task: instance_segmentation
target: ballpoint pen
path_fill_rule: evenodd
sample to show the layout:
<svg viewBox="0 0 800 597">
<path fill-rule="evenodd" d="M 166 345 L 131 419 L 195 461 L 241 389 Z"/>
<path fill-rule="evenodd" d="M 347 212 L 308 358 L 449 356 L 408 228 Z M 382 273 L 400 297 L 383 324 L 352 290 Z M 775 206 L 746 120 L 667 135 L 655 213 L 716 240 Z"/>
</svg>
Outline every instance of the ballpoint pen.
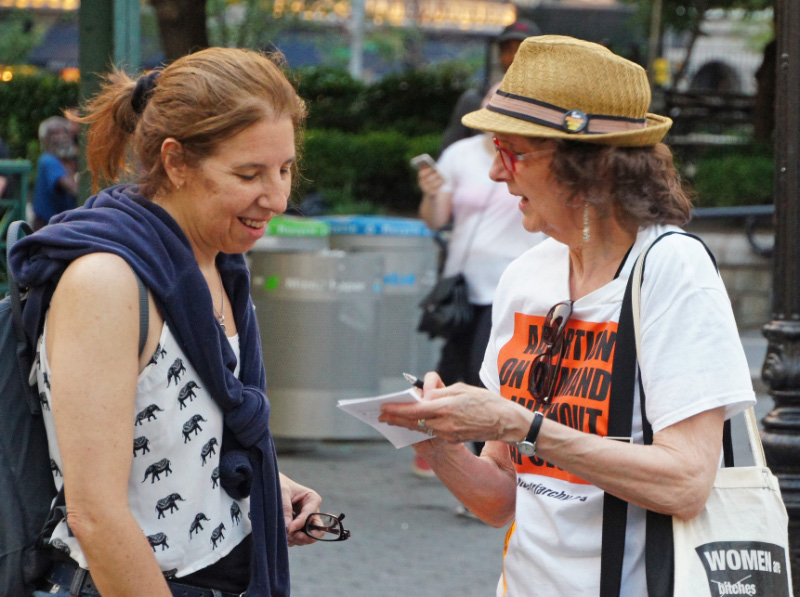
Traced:
<svg viewBox="0 0 800 597">
<path fill-rule="evenodd" d="M 419 389 L 423 389 L 423 381 L 416 377 L 408 373 L 403 372 L 403 375 L 406 380 L 415 387 Z"/>
</svg>

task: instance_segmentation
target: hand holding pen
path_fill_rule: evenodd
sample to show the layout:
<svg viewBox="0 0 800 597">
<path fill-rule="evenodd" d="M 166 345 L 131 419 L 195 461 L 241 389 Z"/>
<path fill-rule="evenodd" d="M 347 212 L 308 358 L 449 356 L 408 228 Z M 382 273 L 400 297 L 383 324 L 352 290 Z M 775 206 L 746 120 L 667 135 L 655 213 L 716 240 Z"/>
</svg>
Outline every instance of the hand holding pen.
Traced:
<svg viewBox="0 0 800 597">
<path fill-rule="evenodd" d="M 416 377 L 408 373 L 403 372 L 403 376 L 412 386 L 422 390 L 424 386 L 423 381 Z"/>
<path fill-rule="evenodd" d="M 423 390 L 423 381 L 416 377 L 410 374 L 404 372 L 403 375 L 406 380 L 414 387 L 418 388 L 419 390 Z M 422 432 L 427 433 L 429 437 L 434 437 L 434 431 L 426 426 L 426 420 L 423 418 L 419 418 L 417 421 L 417 428 Z"/>
</svg>

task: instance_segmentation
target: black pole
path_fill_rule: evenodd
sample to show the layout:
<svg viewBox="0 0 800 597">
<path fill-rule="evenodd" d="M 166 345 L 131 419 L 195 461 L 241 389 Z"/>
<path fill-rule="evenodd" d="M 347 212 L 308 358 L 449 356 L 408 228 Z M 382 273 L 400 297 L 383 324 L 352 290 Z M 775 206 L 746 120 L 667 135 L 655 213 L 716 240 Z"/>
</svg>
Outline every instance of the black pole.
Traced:
<svg viewBox="0 0 800 597">
<path fill-rule="evenodd" d="M 776 0 L 776 34 L 777 40 L 775 170 L 775 227 L 776 231 L 773 279 L 773 320 L 762 330 L 769 342 L 762 375 L 776 406 L 764 419 L 764 433 L 762 437 L 768 463 L 779 479 L 783 498 L 789 514 L 790 557 L 794 588 L 800 587 L 800 113 L 797 102 L 800 91 L 800 7 L 796 0 Z"/>
</svg>

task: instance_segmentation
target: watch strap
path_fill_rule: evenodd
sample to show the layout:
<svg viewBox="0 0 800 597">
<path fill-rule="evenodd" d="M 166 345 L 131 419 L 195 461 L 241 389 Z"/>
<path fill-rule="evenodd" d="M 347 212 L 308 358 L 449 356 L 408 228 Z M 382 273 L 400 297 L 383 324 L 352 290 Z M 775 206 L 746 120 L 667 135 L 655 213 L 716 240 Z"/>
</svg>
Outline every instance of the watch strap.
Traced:
<svg viewBox="0 0 800 597">
<path fill-rule="evenodd" d="M 527 434 L 524 441 L 535 445 L 544 417 L 543 413 L 539 411 L 534 411 L 534 416 L 531 425 Z"/>
</svg>

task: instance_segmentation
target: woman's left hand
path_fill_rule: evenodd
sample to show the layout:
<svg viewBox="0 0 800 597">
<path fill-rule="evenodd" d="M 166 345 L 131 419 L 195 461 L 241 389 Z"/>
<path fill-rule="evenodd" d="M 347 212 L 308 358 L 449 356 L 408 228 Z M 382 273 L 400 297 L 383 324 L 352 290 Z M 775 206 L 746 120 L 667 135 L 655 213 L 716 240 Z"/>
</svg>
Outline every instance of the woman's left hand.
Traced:
<svg viewBox="0 0 800 597">
<path fill-rule="evenodd" d="M 308 545 L 317 541 L 301 531 L 309 515 L 318 511 L 322 501 L 321 496 L 313 490 L 295 482 L 281 472 L 280 474 L 283 508 L 289 546 L 302 545 Z"/>
<path fill-rule="evenodd" d="M 486 389 L 458 383 L 447 387 L 425 390 L 423 400 L 417 403 L 387 403 L 382 406 L 381 422 L 414 430 L 421 429 L 420 421 L 424 421 L 424 428 L 432 431 L 435 436 L 453 443 L 473 441 L 518 441 L 524 438 L 530 425 L 531 413 L 515 403 L 504 399 Z"/>
</svg>

